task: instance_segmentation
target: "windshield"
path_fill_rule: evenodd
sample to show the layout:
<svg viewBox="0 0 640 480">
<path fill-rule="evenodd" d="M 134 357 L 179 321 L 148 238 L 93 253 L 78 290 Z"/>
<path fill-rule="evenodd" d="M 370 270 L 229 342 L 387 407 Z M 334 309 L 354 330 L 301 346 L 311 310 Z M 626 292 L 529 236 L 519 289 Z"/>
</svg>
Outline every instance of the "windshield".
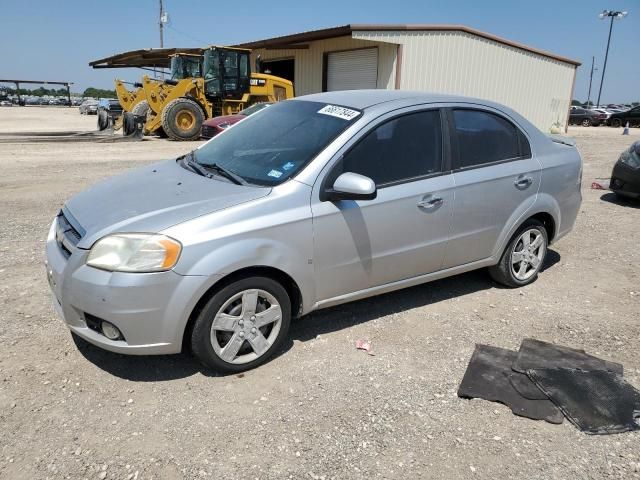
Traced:
<svg viewBox="0 0 640 480">
<path fill-rule="evenodd" d="M 193 56 L 176 56 L 171 58 L 171 80 L 181 80 L 187 78 L 195 78 L 201 76 L 201 57 Z"/>
<path fill-rule="evenodd" d="M 241 115 L 248 116 L 253 114 L 269 106 L 271 104 L 269 103 L 258 103 L 242 110 L 239 114 Z"/>
<path fill-rule="evenodd" d="M 234 173 L 250 183 L 267 186 L 277 185 L 294 176 L 344 130 L 358 118 L 361 112 L 352 109 L 315 102 L 289 100 L 274 104 L 258 115 L 253 115 L 238 123 L 199 148 L 196 152 L 197 162 L 205 166 L 216 164 Z"/>
</svg>

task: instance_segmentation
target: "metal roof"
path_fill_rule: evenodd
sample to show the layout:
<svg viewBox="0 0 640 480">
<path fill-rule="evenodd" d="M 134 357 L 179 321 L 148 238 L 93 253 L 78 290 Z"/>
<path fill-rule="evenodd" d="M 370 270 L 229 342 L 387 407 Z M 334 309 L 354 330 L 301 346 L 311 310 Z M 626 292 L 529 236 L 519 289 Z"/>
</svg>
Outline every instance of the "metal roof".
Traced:
<svg viewBox="0 0 640 480">
<path fill-rule="evenodd" d="M 195 54 L 201 54 L 205 48 L 165 48 L 161 49 L 157 49 L 143 49 L 125 52 L 90 62 L 89 66 L 97 69 L 102 68 L 130 68 L 134 67 L 145 68 L 170 68 L 170 56 L 178 53 Z"/>
<path fill-rule="evenodd" d="M 251 49 L 267 48 L 281 48 L 290 46 L 294 49 L 296 44 L 344 36 L 351 36 L 353 32 L 366 31 L 458 31 L 467 33 L 539 55 L 576 66 L 582 65 L 578 61 L 515 42 L 462 25 L 438 25 L 416 24 L 349 24 L 341 26 L 304 32 L 261 40 L 242 43 L 234 46 Z"/>
</svg>

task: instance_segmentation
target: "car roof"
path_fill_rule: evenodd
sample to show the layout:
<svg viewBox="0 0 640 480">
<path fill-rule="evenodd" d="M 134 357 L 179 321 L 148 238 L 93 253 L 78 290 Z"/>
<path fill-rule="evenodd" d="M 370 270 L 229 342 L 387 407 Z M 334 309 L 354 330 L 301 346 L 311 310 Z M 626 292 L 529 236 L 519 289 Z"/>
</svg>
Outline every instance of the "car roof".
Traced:
<svg viewBox="0 0 640 480">
<path fill-rule="evenodd" d="M 489 101 L 470 97 L 424 92 L 396 90 L 373 89 L 369 90 L 354 90 L 327 92 L 296 97 L 296 100 L 312 101 L 332 104 L 359 109 L 365 109 L 382 103 L 406 100 L 413 100 L 417 103 L 472 103 L 502 108 L 504 107 Z"/>
</svg>

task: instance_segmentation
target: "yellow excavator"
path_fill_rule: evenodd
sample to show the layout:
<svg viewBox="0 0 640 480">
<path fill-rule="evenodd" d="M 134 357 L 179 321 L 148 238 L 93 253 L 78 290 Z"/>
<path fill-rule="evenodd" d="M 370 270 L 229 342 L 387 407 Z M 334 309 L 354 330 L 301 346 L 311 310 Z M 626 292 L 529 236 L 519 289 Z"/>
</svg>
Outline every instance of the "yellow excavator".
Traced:
<svg viewBox="0 0 640 480">
<path fill-rule="evenodd" d="M 172 79 L 160 81 L 145 76 L 142 83 L 149 108 L 144 130 L 148 134 L 159 133 L 161 128 L 167 136 L 175 140 L 194 140 L 199 138 L 202 124 L 206 118 L 236 113 L 255 103 L 279 101 L 294 97 L 294 89 L 291 81 L 276 76 L 250 72 L 250 50 L 227 47 L 212 46 L 204 50 L 203 55 L 183 54 L 173 56 L 171 61 Z M 173 72 L 182 72 L 174 77 Z"/>
</svg>

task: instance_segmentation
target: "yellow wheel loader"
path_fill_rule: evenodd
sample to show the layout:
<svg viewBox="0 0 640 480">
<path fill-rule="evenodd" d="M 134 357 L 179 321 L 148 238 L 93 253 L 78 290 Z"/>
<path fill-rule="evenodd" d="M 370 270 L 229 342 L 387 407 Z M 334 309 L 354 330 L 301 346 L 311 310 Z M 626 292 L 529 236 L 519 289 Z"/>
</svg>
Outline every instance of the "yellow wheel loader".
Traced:
<svg viewBox="0 0 640 480">
<path fill-rule="evenodd" d="M 143 77 L 143 86 L 149 106 L 149 112 L 144 132 L 150 134 L 158 132 L 162 129 L 167 136 L 175 140 L 194 140 L 199 138 L 202 124 L 205 119 L 217 116 L 237 113 L 254 103 L 265 102 L 273 102 L 294 97 L 293 83 L 288 80 L 270 75 L 250 72 L 250 50 L 211 46 L 203 52 L 202 70 L 200 75 L 157 83 L 147 77 Z M 172 72 L 174 60 L 178 71 L 186 56 L 182 55 L 182 59 L 172 59 Z"/>
<path fill-rule="evenodd" d="M 147 116 L 149 109 L 149 104 L 146 97 L 146 92 L 143 83 L 133 83 L 137 90 L 132 91 L 127 88 L 122 80 L 116 79 L 115 84 L 116 93 L 124 112 L 130 112 L 135 115 Z M 172 84 L 184 78 L 196 76 L 201 76 L 202 66 L 202 55 L 180 54 L 176 54 L 172 56 L 171 65 L 171 78 L 167 82 Z M 153 87 L 157 87 L 164 82 L 157 79 L 151 79 L 145 76 L 147 88 Z"/>
</svg>

